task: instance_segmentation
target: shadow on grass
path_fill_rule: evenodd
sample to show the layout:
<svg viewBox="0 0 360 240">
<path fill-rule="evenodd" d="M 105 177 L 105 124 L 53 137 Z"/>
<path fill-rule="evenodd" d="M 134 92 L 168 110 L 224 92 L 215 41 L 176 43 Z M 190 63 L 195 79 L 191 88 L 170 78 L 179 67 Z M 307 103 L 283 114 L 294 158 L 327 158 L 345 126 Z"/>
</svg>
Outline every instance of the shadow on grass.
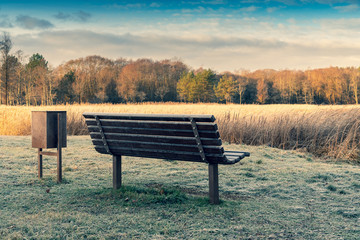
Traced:
<svg viewBox="0 0 360 240">
<path fill-rule="evenodd" d="M 79 189 L 72 191 L 69 197 L 70 204 L 78 201 L 83 203 L 85 202 L 90 205 L 94 204 L 97 205 L 100 203 L 105 204 L 125 206 L 136 206 L 158 204 L 180 204 L 185 203 L 189 200 L 185 193 L 175 189 L 165 188 L 151 188 L 132 186 L 123 186 L 117 190 L 107 188 L 101 189 Z"/>
<path fill-rule="evenodd" d="M 72 191 L 68 199 L 68 205 L 88 205 L 88 207 L 95 206 L 103 208 L 105 206 L 113 206 L 134 207 L 138 208 L 147 207 L 160 207 L 165 205 L 178 207 L 183 206 L 212 207 L 230 205 L 241 202 L 244 200 L 248 200 L 250 197 L 224 193 L 220 197 L 220 205 L 212 205 L 209 201 L 208 193 L 200 192 L 195 189 L 184 189 L 186 188 L 177 189 L 169 187 L 164 187 L 160 184 L 156 184 L 154 185 L 141 187 L 137 186 L 122 186 L 120 189 L 116 190 L 110 188 L 98 189 L 77 189 L 76 191 Z M 100 208 L 95 210 L 100 212 Z"/>
<path fill-rule="evenodd" d="M 53 187 L 60 184 L 70 184 L 71 182 L 71 180 L 66 179 L 68 178 L 63 178 L 61 183 L 57 182 L 56 177 L 43 177 L 42 179 L 36 178 L 26 179 L 22 181 L 19 181 L 12 186 L 18 186 L 16 187 L 23 186 L 35 186 L 50 187 L 48 188 Z"/>
<path fill-rule="evenodd" d="M 193 189 L 177 189 L 169 187 L 164 187 L 158 183 L 156 186 L 146 186 L 142 187 L 138 186 L 122 186 L 120 189 L 116 190 L 110 188 L 98 189 L 77 189 L 70 192 L 67 201 L 69 205 L 88 205 L 89 207 L 94 206 L 106 206 L 143 207 L 153 207 L 166 205 L 181 206 L 191 205 L 200 207 L 221 206 L 223 205 L 234 204 L 234 201 L 239 203 L 240 198 L 241 200 L 247 199 L 249 197 L 237 196 L 224 193 L 220 198 L 226 199 L 227 201 L 220 200 L 220 205 L 213 205 L 209 203 L 208 193 L 199 192 Z"/>
</svg>

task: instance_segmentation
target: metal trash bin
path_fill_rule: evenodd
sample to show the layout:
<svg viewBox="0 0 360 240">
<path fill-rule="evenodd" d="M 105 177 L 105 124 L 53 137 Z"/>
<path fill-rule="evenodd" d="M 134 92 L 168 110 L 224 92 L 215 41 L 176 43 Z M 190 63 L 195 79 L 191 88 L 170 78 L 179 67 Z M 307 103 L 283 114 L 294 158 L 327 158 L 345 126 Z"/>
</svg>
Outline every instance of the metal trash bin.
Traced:
<svg viewBox="0 0 360 240">
<path fill-rule="evenodd" d="M 66 147 L 67 138 L 66 125 L 66 111 L 32 111 L 32 129 L 31 127 L 32 135 L 32 148 L 57 148 L 58 140 L 58 114 L 60 114 L 62 119 L 61 123 L 62 135 L 61 143 L 61 147 Z"/>
<path fill-rule="evenodd" d="M 32 111 L 32 126 L 31 130 L 32 134 L 32 148 L 38 148 L 38 175 L 41 179 L 43 175 L 42 167 L 43 163 L 42 158 L 43 155 L 53 156 L 57 156 L 57 178 L 58 182 L 62 182 L 62 169 L 61 165 L 62 159 L 62 153 L 61 149 L 67 146 L 66 118 L 66 111 Z M 43 148 L 57 148 L 57 152 L 43 152 Z"/>
</svg>

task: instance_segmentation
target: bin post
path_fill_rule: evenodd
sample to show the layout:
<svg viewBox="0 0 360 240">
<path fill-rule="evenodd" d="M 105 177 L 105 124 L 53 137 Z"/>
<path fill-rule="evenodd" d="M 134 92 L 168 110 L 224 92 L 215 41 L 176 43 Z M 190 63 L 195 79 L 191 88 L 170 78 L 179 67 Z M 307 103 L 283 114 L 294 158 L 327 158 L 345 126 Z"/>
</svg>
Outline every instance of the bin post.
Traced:
<svg viewBox="0 0 360 240">
<path fill-rule="evenodd" d="M 40 180 L 43 176 L 43 163 L 42 152 L 42 148 L 38 148 L 38 177 Z"/>
<path fill-rule="evenodd" d="M 62 125 L 62 116 L 59 112 L 57 115 L 58 121 L 58 134 L 57 151 L 57 180 L 58 182 L 62 182 L 62 145 L 63 145 L 62 141 L 63 137 L 62 136 L 63 132 Z"/>
</svg>

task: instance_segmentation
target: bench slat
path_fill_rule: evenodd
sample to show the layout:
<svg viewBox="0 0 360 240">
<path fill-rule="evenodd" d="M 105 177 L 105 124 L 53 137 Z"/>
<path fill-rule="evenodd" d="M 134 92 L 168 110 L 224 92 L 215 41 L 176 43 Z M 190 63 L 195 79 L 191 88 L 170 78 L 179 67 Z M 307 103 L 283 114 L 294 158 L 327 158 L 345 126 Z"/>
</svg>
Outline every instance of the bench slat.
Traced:
<svg viewBox="0 0 360 240">
<path fill-rule="evenodd" d="M 131 149 L 118 147 L 116 148 L 112 148 L 112 153 L 115 155 L 121 155 L 137 157 L 155 158 L 160 159 L 177 160 L 184 161 L 203 162 L 200 155 L 196 153 L 185 152 L 173 152 L 175 151 L 170 152 L 165 150 L 153 150 L 135 149 Z M 238 162 L 242 159 L 248 155 L 244 152 L 240 152 L 243 153 L 236 156 L 229 156 L 218 154 L 206 154 L 206 158 L 209 163 L 214 163 L 230 165 L 228 164 L 234 164 Z M 95 146 L 95 150 L 100 153 L 104 154 L 108 154 L 104 146 Z"/>
<path fill-rule="evenodd" d="M 169 114 L 137 114 L 115 113 L 93 113 L 87 112 L 82 114 L 86 118 L 95 118 L 95 116 L 97 116 L 101 119 L 112 119 L 133 120 L 142 120 L 163 121 L 190 121 L 190 118 L 195 118 L 193 119 L 197 122 L 214 122 L 216 118 L 212 115 L 191 115 Z"/>
<path fill-rule="evenodd" d="M 119 140 L 140 141 L 144 142 L 161 143 L 171 143 L 189 145 L 196 145 L 196 140 L 192 137 L 188 137 L 166 136 L 153 136 L 147 135 L 129 134 L 105 133 L 105 135 L 106 139 L 111 140 Z M 211 146 L 220 146 L 223 144 L 222 143 L 221 139 L 209 138 L 201 138 L 201 141 L 204 146 L 206 145 Z M 91 132 L 90 135 L 92 139 L 101 139 L 101 134 L 97 132 Z"/>
<path fill-rule="evenodd" d="M 186 161 L 203 162 L 199 154 L 198 153 L 182 152 L 178 152 L 162 150 L 139 149 L 135 149 L 123 148 L 118 147 L 111 150 L 114 155 L 121 155 L 139 157 L 153 158 L 162 159 L 175 160 Z M 206 154 L 207 161 L 214 163 L 217 163 L 221 164 L 226 161 L 225 155 L 215 154 Z M 95 150 L 103 154 L 108 154 L 103 146 L 95 146 Z"/>
<path fill-rule="evenodd" d="M 175 152 L 193 152 L 198 154 L 200 152 L 199 151 L 196 145 L 186 145 L 178 144 L 156 143 L 146 143 L 137 141 L 119 140 L 107 140 L 107 143 L 110 148 L 110 152 L 111 151 L 113 147 L 120 147 L 125 148 L 136 149 L 140 148 L 145 150 L 146 149 L 152 150 L 153 149 L 157 149 L 161 150 L 162 149 Z M 222 147 L 214 146 L 204 146 L 204 149 L 205 153 L 212 154 L 222 154 L 224 153 L 224 149 Z M 102 140 L 98 140 L 94 139 L 93 141 L 92 139 L 93 144 L 98 146 L 102 146 L 104 145 Z"/>
<path fill-rule="evenodd" d="M 105 133 L 122 133 L 141 134 L 145 135 L 164 136 L 176 136 L 193 137 L 194 134 L 192 130 L 182 130 L 162 129 L 140 128 L 135 128 L 117 127 L 103 126 L 102 128 Z M 200 130 L 199 133 L 201 138 L 219 138 L 220 136 L 218 131 L 210 131 Z M 89 133 L 90 132 L 99 132 L 99 128 L 96 126 L 88 126 Z"/>
<path fill-rule="evenodd" d="M 136 128 L 167 129 L 173 129 L 188 130 L 192 130 L 192 127 L 190 122 L 175 122 L 153 121 L 141 121 L 135 120 L 137 121 L 121 120 L 101 120 L 101 126 L 105 126 L 128 127 Z M 216 124 L 212 123 L 198 123 L 197 126 L 198 130 L 207 130 L 214 131 L 218 130 L 218 128 Z M 88 120 L 90 119 L 86 120 L 86 124 L 89 126 L 97 126 L 97 122 L 94 120 Z"/>
</svg>

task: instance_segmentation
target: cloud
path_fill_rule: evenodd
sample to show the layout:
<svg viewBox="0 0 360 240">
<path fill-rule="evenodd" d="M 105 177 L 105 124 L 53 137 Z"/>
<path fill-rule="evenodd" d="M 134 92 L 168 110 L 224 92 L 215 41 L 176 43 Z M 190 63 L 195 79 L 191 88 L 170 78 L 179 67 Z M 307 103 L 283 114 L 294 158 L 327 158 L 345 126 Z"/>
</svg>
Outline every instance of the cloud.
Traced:
<svg viewBox="0 0 360 240">
<path fill-rule="evenodd" d="M 158 3 L 156 2 L 154 2 L 150 4 L 150 7 L 154 8 L 158 8 L 162 6 Z"/>
<path fill-rule="evenodd" d="M 47 54 L 46 59 L 53 64 L 59 64 L 63 61 L 95 54 L 112 58 L 124 57 L 129 58 L 138 58 L 145 57 L 161 59 L 177 56 L 189 60 L 193 59 L 213 51 L 223 52 L 225 57 L 234 50 L 253 48 L 260 49 L 278 49 L 284 47 L 284 43 L 280 41 L 256 39 L 236 38 L 223 38 L 217 37 L 203 38 L 181 37 L 151 34 L 142 35 L 124 34 L 120 35 L 95 33 L 91 31 L 46 31 L 39 34 L 34 37 L 34 34 L 16 36 L 15 39 L 19 48 L 30 54 L 41 51 Z M 190 63 L 196 66 L 195 62 Z"/>
<path fill-rule="evenodd" d="M 359 9 L 359 5 L 355 4 L 349 4 L 351 5 L 341 6 L 336 6 L 333 8 L 341 12 L 349 12 L 354 11 Z"/>
<path fill-rule="evenodd" d="M 355 4 L 359 2 L 358 0 L 317 0 L 313 1 L 307 0 L 269 0 L 265 2 L 272 3 L 279 3 L 283 4 L 287 6 L 295 6 L 312 5 L 317 3 L 320 4 L 332 6 L 335 4 Z M 250 3 L 257 3 L 261 6 L 262 5 L 264 1 L 252 0 L 244 0 L 241 2 Z"/>
<path fill-rule="evenodd" d="M 91 17 L 91 14 L 80 10 L 79 12 L 75 13 L 74 14 L 75 18 L 79 19 L 80 21 L 84 22 L 88 21 Z"/>
<path fill-rule="evenodd" d="M 211 68 L 217 71 L 233 70 L 243 68 L 253 70 L 263 68 L 283 69 L 287 68 L 300 69 L 332 66 L 352 66 L 360 61 L 360 44 L 348 45 L 334 41 L 320 40 L 303 43 L 303 39 L 293 41 L 258 37 L 211 37 L 191 36 L 185 37 L 166 34 L 103 34 L 83 30 L 81 31 L 45 31 L 37 35 L 19 35 L 14 37 L 18 47 L 28 53 L 41 52 L 50 63 L 56 65 L 68 60 L 93 55 L 98 55 L 114 59 L 121 57 L 130 58 L 144 58 L 163 59 L 177 57 L 183 59 L 185 63 L 196 68 L 202 66 L 206 68 Z"/>
<path fill-rule="evenodd" d="M 0 27 L 3 28 L 13 28 L 13 25 L 10 20 L 9 20 L 7 15 L 1 15 L 0 18 Z"/>
<path fill-rule="evenodd" d="M 54 14 L 54 17 L 61 20 L 68 20 L 72 18 L 72 15 L 71 14 L 67 14 L 62 12 L 58 12 L 55 16 Z"/>
<path fill-rule="evenodd" d="M 272 13 L 278 10 L 280 8 L 276 7 L 270 7 L 266 8 L 266 10 L 268 13 Z"/>
<path fill-rule="evenodd" d="M 7 20 L 2 20 L 4 21 L 0 21 L 0 27 L 3 28 L 13 28 L 13 26 L 11 22 Z"/>
<path fill-rule="evenodd" d="M 203 13 L 207 10 L 211 10 L 209 9 L 205 9 L 204 7 L 200 6 L 197 7 L 192 9 L 181 9 L 181 13 L 190 14 Z"/>
<path fill-rule="evenodd" d="M 339 4 L 354 4 L 360 2 L 357 0 L 316 0 L 317 3 L 330 5 Z M 302 0 L 302 1 L 306 2 L 306 0 Z"/>
<path fill-rule="evenodd" d="M 114 3 L 116 4 L 111 5 L 111 8 L 114 8 L 126 10 L 133 9 L 140 9 L 146 7 L 146 4 L 138 3 L 121 4 L 120 4 Z"/>
<path fill-rule="evenodd" d="M 221 5 L 226 4 L 226 1 L 222 0 L 213 0 L 211 1 L 202 1 L 201 3 L 205 4 L 214 5 Z"/>
<path fill-rule="evenodd" d="M 92 16 L 91 14 L 80 10 L 80 11 L 71 14 L 67 13 L 59 12 L 55 15 L 54 16 L 55 18 L 66 21 L 74 21 L 87 22 Z"/>
<path fill-rule="evenodd" d="M 245 12 L 252 12 L 256 11 L 259 7 L 253 6 L 248 6 L 250 7 L 245 7 L 238 9 Z"/>
<path fill-rule="evenodd" d="M 21 27 L 27 29 L 35 29 L 37 28 L 42 29 L 46 29 L 54 27 L 54 25 L 50 22 L 46 20 L 40 19 L 25 15 L 20 15 L 16 17 L 16 23 Z"/>
</svg>

